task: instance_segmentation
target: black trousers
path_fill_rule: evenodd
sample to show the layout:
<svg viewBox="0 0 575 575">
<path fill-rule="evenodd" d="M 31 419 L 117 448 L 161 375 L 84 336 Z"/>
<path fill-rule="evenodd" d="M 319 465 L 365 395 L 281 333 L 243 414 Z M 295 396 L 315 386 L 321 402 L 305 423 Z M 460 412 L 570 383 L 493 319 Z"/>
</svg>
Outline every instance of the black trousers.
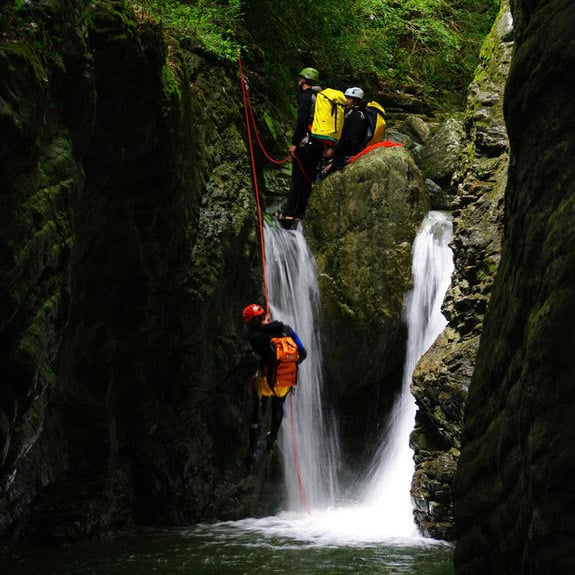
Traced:
<svg viewBox="0 0 575 575">
<path fill-rule="evenodd" d="M 287 396 L 282 398 L 273 396 L 271 397 L 259 397 L 255 392 L 253 396 L 252 412 L 249 447 L 249 453 L 254 454 L 257 448 L 258 439 L 262 420 L 265 416 L 269 405 L 271 408 L 271 424 L 269 440 L 272 443 L 276 441 L 283 418 L 283 405 Z"/>
<path fill-rule="evenodd" d="M 292 174 L 289 193 L 285 211 L 285 215 L 290 217 L 303 218 L 305 213 L 309 198 L 311 194 L 313 182 L 316 180 L 318 169 L 323 153 L 323 144 L 312 139 L 310 143 L 302 147 L 296 148 L 296 157 L 292 159 Z"/>
</svg>

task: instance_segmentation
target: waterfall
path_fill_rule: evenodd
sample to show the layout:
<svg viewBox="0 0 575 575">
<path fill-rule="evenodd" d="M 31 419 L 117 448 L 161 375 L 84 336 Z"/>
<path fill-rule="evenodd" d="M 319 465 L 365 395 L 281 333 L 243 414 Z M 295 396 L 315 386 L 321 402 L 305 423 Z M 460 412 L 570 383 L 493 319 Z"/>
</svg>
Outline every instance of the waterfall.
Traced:
<svg viewBox="0 0 575 575">
<path fill-rule="evenodd" d="M 412 375 L 418 361 L 448 324 L 441 312 L 442 303 L 450 282 L 453 269 L 452 252 L 448 245 L 452 234 L 452 226 L 450 218 L 441 212 L 432 211 L 428 213 L 414 242 L 412 268 L 413 287 L 405 299 L 404 316 L 408 329 L 408 340 L 401 392 L 394 405 L 383 440 L 374 460 L 365 492 L 365 505 L 382 510 L 382 520 L 391 522 L 390 528 L 398 535 L 408 536 L 415 531 L 410 493 L 410 487 L 414 470 L 413 453 L 409 445 L 409 438 L 414 425 L 416 404 L 410 390 Z"/>
<path fill-rule="evenodd" d="M 337 487 L 338 444 L 333 421 L 322 406 L 322 362 L 318 323 L 319 295 L 313 259 L 301 230 L 289 231 L 266 225 L 264 230 L 270 303 L 273 318 L 290 324 L 297 331 L 310 355 L 301 365 L 300 380 L 293 401 L 295 416 L 295 436 L 298 449 L 301 478 L 312 514 L 298 513 L 302 508 L 292 453 L 292 439 L 289 398 L 286 403 L 280 438 L 290 510 L 294 511 L 263 519 L 248 519 L 233 524 L 240 529 L 261 531 L 267 535 L 273 533 L 323 544 L 350 545 L 387 541 L 401 545 L 430 544 L 430 540 L 420 536 L 414 522 L 410 494 L 410 487 L 414 469 L 413 454 L 409 446 L 409 437 L 413 428 L 416 406 L 410 391 L 411 377 L 416 364 L 447 324 L 440 309 L 453 271 L 452 255 L 449 245 L 453 228 L 448 215 L 433 211 L 426 216 L 413 245 L 413 288 L 405 297 L 404 316 L 409 330 L 402 388 L 396 401 L 378 452 L 371 466 L 361 493 L 352 494 L 350 503 L 333 505 Z"/>
<path fill-rule="evenodd" d="M 295 395 L 286 399 L 279 441 L 283 457 L 289 509 L 298 509 L 301 505 L 297 474 L 299 470 L 307 504 L 311 507 L 332 506 L 336 492 L 336 466 L 338 458 L 338 446 L 333 419 L 322 404 L 322 355 L 319 334 L 319 293 L 313 256 L 309 250 L 301 229 L 290 231 L 265 224 L 264 231 L 266 254 L 266 268 L 269 290 L 269 301 L 272 318 L 291 325 L 297 332 L 308 352 L 308 358 L 301 363 Z M 293 438 L 297 447 L 298 470 L 293 452 Z M 290 426 L 293 414 L 294 429 Z"/>
</svg>

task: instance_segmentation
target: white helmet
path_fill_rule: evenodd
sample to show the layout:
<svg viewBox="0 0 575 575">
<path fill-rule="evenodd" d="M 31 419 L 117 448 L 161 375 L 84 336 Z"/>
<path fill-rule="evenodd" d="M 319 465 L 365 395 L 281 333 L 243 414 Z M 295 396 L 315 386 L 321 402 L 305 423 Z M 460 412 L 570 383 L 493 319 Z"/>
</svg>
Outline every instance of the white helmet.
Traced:
<svg viewBox="0 0 575 575">
<path fill-rule="evenodd" d="M 349 97 L 360 99 L 360 100 L 364 98 L 364 92 L 361 88 L 357 87 L 351 87 L 346 90 L 344 96 Z"/>
</svg>

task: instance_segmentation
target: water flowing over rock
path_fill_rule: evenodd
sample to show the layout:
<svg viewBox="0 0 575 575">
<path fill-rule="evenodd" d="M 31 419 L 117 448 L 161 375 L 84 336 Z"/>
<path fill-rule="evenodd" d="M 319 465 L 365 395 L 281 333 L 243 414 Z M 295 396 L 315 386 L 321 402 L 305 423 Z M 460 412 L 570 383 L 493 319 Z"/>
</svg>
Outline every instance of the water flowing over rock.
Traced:
<svg viewBox="0 0 575 575">
<path fill-rule="evenodd" d="M 510 61 L 512 46 L 508 24 L 510 19 L 508 6 L 504 5 L 481 53 L 481 62 L 469 92 L 466 116 L 466 137 L 459 165 L 454 176 L 457 192 L 453 205 L 454 237 L 452 241 L 455 265 L 451 286 L 444 303 L 444 309 L 449 325 L 418 365 L 414 373 L 412 391 L 417 401 L 416 425 L 411 440 L 415 452 L 416 470 L 412 487 L 416 518 L 423 531 L 430 536 L 446 539 L 454 539 L 453 481 L 459 454 L 463 411 L 481 334 L 483 318 L 489 299 L 500 256 L 500 245 L 503 228 L 503 204 L 508 160 L 503 113 L 503 91 Z M 485 146 L 489 134 L 498 134 L 497 145 Z"/>
</svg>

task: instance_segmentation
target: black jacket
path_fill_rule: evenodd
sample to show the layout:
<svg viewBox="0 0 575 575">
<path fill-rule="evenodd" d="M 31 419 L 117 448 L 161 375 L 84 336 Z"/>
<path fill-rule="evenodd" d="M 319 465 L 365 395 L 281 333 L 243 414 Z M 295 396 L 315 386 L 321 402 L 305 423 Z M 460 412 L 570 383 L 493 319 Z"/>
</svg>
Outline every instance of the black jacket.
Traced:
<svg viewBox="0 0 575 575">
<path fill-rule="evenodd" d="M 317 89 L 309 88 L 299 93 L 298 104 L 298 111 L 296 123 L 291 143 L 297 146 L 305 136 L 309 126 L 313 120 L 313 114 L 315 105 L 316 93 Z"/>
<path fill-rule="evenodd" d="M 262 361 L 262 367 L 274 368 L 276 359 L 275 350 L 271 342 L 272 338 L 287 336 L 291 336 L 298 346 L 301 361 L 306 358 L 307 353 L 299 337 L 296 333 L 290 326 L 279 321 L 274 321 L 268 324 L 261 325 L 254 331 L 249 334 L 249 341 L 253 349 L 260 357 Z"/>
<path fill-rule="evenodd" d="M 341 138 L 335 150 L 335 156 L 339 158 L 347 158 L 355 155 L 363 149 L 368 126 L 368 120 L 363 106 L 354 106 L 346 112 Z"/>
</svg>

